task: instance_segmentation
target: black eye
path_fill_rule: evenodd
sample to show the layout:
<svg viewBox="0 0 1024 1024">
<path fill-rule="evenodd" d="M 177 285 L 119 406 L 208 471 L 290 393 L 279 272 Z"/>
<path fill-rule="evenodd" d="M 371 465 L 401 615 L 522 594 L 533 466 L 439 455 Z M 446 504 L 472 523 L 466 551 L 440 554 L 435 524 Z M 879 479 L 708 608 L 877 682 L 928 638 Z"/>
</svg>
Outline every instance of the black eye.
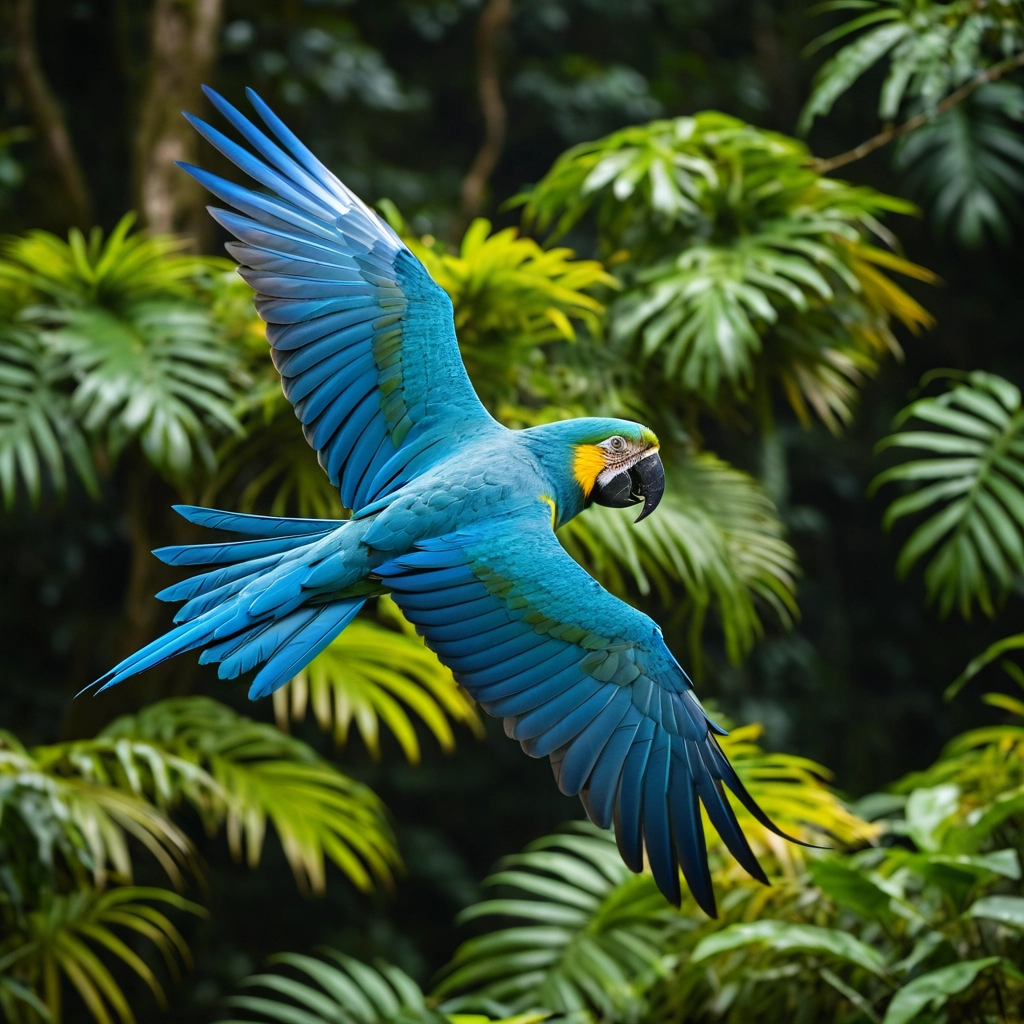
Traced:
<svg viewBox="0 0 1024 1024">
<path fill-rule="evenodd" d="M 609 439 L 610 448 L 615 452 L 621 452 L 625 450 L 626 446 L 626 442 L 624 438 L 618 435 L 615 435 Z"/>
</svg>

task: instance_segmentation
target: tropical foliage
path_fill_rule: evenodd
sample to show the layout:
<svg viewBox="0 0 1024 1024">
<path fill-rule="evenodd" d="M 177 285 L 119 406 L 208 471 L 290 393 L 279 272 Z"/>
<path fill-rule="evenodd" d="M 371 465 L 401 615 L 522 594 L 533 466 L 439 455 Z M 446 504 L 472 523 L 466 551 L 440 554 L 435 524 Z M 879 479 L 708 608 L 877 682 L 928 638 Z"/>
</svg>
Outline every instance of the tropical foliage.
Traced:
<svg viewBox="0 0 1024 1024">
<path fill-rule="evenodd" d="M 651 610 L 688 666 L 732 688 L 752 650 L 767 664 L 808 641 L 770 636 L 799 622 L 798 563 L 783 520 L 806 531 L 811 519 L 771 477 L 772 462 L 800 426 L 840 433 L 852 422 L 863 385 L 934 320 L 917 299 L 937 278 L 906 256 L 886 217 L 916 214 L 910 201 L 826 175 L 891 140 L 905 193 L 925 203 L 938 235 L 974 247 L 1012 239 L 1024 187 L 1021 135 L 1024 22 L 1016 1 L 840 0 L 823 6 L 838 22 L 811 49 L 838 48 L 817 75 L 799 130 L 827 115 L 850 89 L 869 90 L 881 62 L 880 136 L 838 158 L 817 161 L 801 141 L 711 110 L 681 118 L 728 62 L 646 44 L 662 78 L 654 91 L 627 66 L 602 69 L 562 51 L 556 76 L 532 65 L 505 82 L 513 106 L 553 102 L 552 127 L 571 147 L 519 199 L 521 231 L 463 211 L 450 217 L 447 170 L 412 177 L 382 165 L 360 179 L 358 118 L 314 144 L 364 197 L 393 194 L 377 206 L 451 296 L 465 360 L 484 402 L 503 423 L 518 427 L 588 413 L 640 418 L 659 432 L 670 485 L 658 515 L 633 529 L 624 512 L 597 508 L 559 533 L 564 547 L 610 590 Z M 747 787 L 782 828 L 810 846 L 788 844 L 737 810 L 773 885 L 754 885 L 704 821 L 722 917 L 711 922 L 690 902 L 669 908 L 649 877 L 624 868 L 611 835 L 576 821 L 499 862 L 480 900 L 474 875 L 459 894 L 465 938 L 430 986 L 414 958 L 370 966 L 335 949 L 280 954 L 226 1003 L 234 1021 L 292 1024 L 535 1024 L 549 1017 L 591 1022 L 959 1022 L 1019 1019 L 1024 1013 L 1024 900 L 1020 864 L 1024 807 L 1024 702 L 990 693 L 988 705 L 1011 720 L 961 734 L 932 766 L 854 804 L 840 798 L 820 764 L 763 749 L 759 725 L 738 726 L 722 742 Z M 422 795 L 431 777 L 410 767 L 484 729 L 476 707 L 384 596 L 273 699 L 277 729 L 202 696 L 159 700 L 80 739 L 30 746 L 5 732 L 0 739 L 0 1015 L 16 1024 L 81 1020 L 129 1024 L 144 1013 L 131 988 L 161 1003 L 191 958 L 185 938 L 202 907 L 185 896 L 205 872 L 188 829 L 224 834 L 232 858 L 255 869 L 273 832 L 304 895 L 342 884 L 377 898 L 401 872 L 396 836 L 381 799 L 297 737 L 307 712 L 340 749 L 357 733 L 370 758 L 355 773 Z M 151 507 L 172 497 L 249 511 L 340 519 L 345 515 L 285 401 L 246 287 L 223 260 L 188 254 L 183 241 L 135 229 L 128 214 L 109 232 L 20 230 L 0 250 L 0 483 L 10 526 L 93 512 L 130 536 L 128 610 L 149 640 L 147 549 L 173 529 Z M 896 568 L 904 576 L 923 563 L 927 594 L 939 613 L 997 613 L 1018 589 L 1024 562 L 1024 472 L 1019 389 L 1007 379 L 976 372 L 951 376 L 943 393 L 914 400 L 879 447 L 893 459 L 874 485 L 900 487 L 884 519 L 887 528 L 917 517 Z M 401 152 L 391 115 L 425 104 L 344 21 L 358 5 L 258 3 L 226 25 L 222 50 L 306 118 L 315 96 L 358 97 Z M 786 115 L 784 18 L 756 13 L 757 72 L 728 64 L 724 108 Z M 478 46 L 496 3 L 392 5 L 420 51 L 480 8 Z M 529 31 L 549 45 L 571 3 L 516 5 L 505 39 Z M 22 156 L 23 130 L 0 130 L 0 212 L 36 162 Z M 1017 634 L 977 655 L 950 693 L 997 660 L 1020 682 Z M 118 74 L 130 83 L 133 5 L 117 5 Z M 741 707 L 771 710 L 772 667 Z M 587 22 L 622 16 L 619 2 L 586 0 Z M 499 792 L 473 839 L 506 822 Z M 376 933 L 357 936 L 361 957 L 377 944 L 409 949 Z M 706 449 L 762 469 L 770 488 Z M 408 831 L 412 885 L 428 876 Z M 673 5 L 646 5 L 676 31 Z M 531 127 L 528 158 L 507 166 L 539 168 Z M 196 682 L 183 673 L 165 693 L 184 693 Z M 338 117 L 308 114 L 312 135 Z M 390 6 L 364 5 L 393 28 Z M 354 946 L 336 920 L 329 941 Z M 379 765 L 395 749 L 409 764 Z"/>
<path fill-rule="evenodd" d="M 881 61 L 889 61 L 878 98 L 878 117 L 889 124 L 902 114 L 905 120 L 898 129 L 890 128 L 835 163 L 843 165 L 908 132 L 896 155 L 896 166 L 907 172 L 907 185 L 929 200 L 936 228 L 951 232 L 963 245 L 978 249 L 989 235 L 1005 242 L 1010 238 L 1010 224 L 1020 218 L 1024 179 L 1020 171 L 1024 153 L 1018 138 L 1023 94 L 1018 84 L 998 80 L 1024 67 L 1024 16 L 1018 3 L 920 0 L 865 0 L 851 5 L 844 0 L 820 4 L 818 12 L 856 11 L 853 17 L 821 35 L 807 50 L 808 54 L 841 41 L 843 45 L 819 70 L 798 126 L 805 133 L 816 118 L 828 114 L 837 100 Z"/>
<path fill-rule="evenodd" d="M 194 697 L 157 702 L 135 716 L 120 717 L 93 739 L 27 749 L 9 734 L 0 735 L 0 973 L 0 1004 L 11 1021 L 61 1018 L 63 976 L 71 983 L 98 1022 L 135 1019 L 102 954 L 109 954 L 143 979 L 160 1001 L 164 992 L 154 971 L 117 929 L 126 929 L 153 945 L 176 977 L 179 961 L 189 963 L 189 952 L 171 919 L 160 908 L 198 912 L 201 908 L 166 889 L 133 886 L 132 840 L 150 853 L 177 889 L 200 872 L 193 845 L 171 816 L 184 804 L 196 811 L 211 834 L 224 825 L 233 855 L 257 867 L 269 821 L 273 825 L 301 888 L 323 891 L 326 859 L 332 861 L 360 888 L 389 883 L 399 860 L 382 805 L 369 790 L 346 777 L 301 742 L 209 699 Z"/>
<path fill-rule="evenodd" d="M 106 240 L 97 228 L 87 238 L 73 228 L 66 242 L 39 230 L 8 243 L 0 258 L 0 306 L 6 315 L 1 345 L 4 366 L 0 380 L 0 482 L 8 508 L 13 504 L 19 477 L 35 502 L 39 500 L 43 467 L 56 490 L 65 488 L 65 457 L 87 488 L 96 491 L 96 459 L 108 466 L 133 442 L 137 442 L 145 459 L 170 480 L 185 480 L 198 465 L 213 467 L 213 439 L 239 427 L 232 413 L 235 359 L 214 316 L 200 301 L 199 278 L 226 271 L 224 262 L 179 255 L 174 241 L 130 232 L 133 216 L 125 216 Z"/>
<path fill-rule="evenodd" d="M 628 1022 L 646 1019 L 688 1021 L 868 1020 L 893 1024 L 936 1019 L 954 1022 L 988 1019 L 1015 1020 L 1024 1007 L 1024 891 L 1021 873 L 1024 702 L 1000 695 L 991 699 L 1018 720 L 967 733 L 952 742 L 933 767 L 859 803 L 858 809 L 874 820 L 869 824 L 844 807 L 815 777 L 816 766 L 765 757 L 748 736 L 733 734 L 728 743 L 740 774 L 766 805 L 776 796 L 775 819 L 808 836 L 829 832 L 840 851 L 811 850 L 794 861 L 787 853 L 771 863 L 772 887 L 765 889 L 731 869 L 715 842 L 714 879 L 728 891 L 721 920 L 710 921 L 685 902 L 679 912 L 665 903 L 648 875 L 634 876 L 623 866 L 610 835 L 582 823 L 535 842 L 522 853 L 504 859 L 486 883 L 497 895 L 465 910 L 460 918 L 479 932 L 460 946 L 425 1003 L 454 1021 L 469 1011 L 494 1017 L 529 1012 L 584 1021 Z M 259 1020 L 292 1021 L 296 1003 L 308 1009 L 308 1023 L 348 1018 L 353 980 L 367 995 L 380 986 L 381 973 L 328 951 L 345 972 L 322 960 L 287 953 L 273 960 L 303 975 L 301 983 L 274 973 L 246 980 L 271 992 L 267 997 L 236 996 L 230 1003 L 260 1013 Z M 380 965 L 391 984 L 383 989 L 394 1008 L 398 990 L 414 1015 L 424 1013 L 422 995 L 392 968 Z M 360 1020 L 380 1019 L 361 1010 Z"/>
<path fill-rule="evenodd" d="M 800 128 L 805 131 L 816 117 L 828 114 L 836 100 L 884 57 L 890 62 L 880 93 L 877 113 L 884 122 L 893 120 L 905 104 L 935 107 L 947 94 L 999 60 L 1015 56 L 1024 46 L 1024 17 L 1015 3 L 974 3 L 969 0 L 941 3 L 930 0 L 868 0 L 853 7 L 839 0 L 820 5 L 819 12 L 856 10 L 854 17 L 820 36 L 810 47 L 810 53 L 844 39 L 844 45 L 818 71 L 812 92 L 801 118 Z"/>
<path fill-rule="evenodd" d="M 916 450 L 925 454 L 886 469 L 874 480 L 873 488 L 897 481 L 914 488 L 891 504 L 884 519 L 887 528 L 906 516 L 928 512 L 928 518 L 918 525 L 901 550 L 896 570 L 904 576 L 922 557 L 932 554 L 924 575 L 929 595 L 944 616 L 955 606 L 967 618 L 975 601 L 990 617 L 1024 565 L 1024 415 L 1019 388 L 1002 378 L 976 370 L 935 398 L 921 398 L 907 406 L 896 419 L 897 428 L 916 420 L 929 429 L 901 430 L 879 442 L 879 449 Z"/>
<path fill-rule="evenodd" d="M 886 275 L 892 271 L 931 282 L 932 274 L 872 242 L 891 238 L 877 223 L 882 212 L 912 213 L 906 201 L 822 177 L 809 167 L 809 151 L 797 141 L 712 111 L 694 116 L 629 128 L 565 152 L 536 187 L 522 197 L 525 222 L 560 235 L 593 210 L 606 252 L 625 249 L 615 267 L 624 289 L 610 312 L 610 333 L 644 361 L 654 361 L 666 384 L 683 397 L 711 406 L 752 403 L 762 419 L 770 422 L 768 388 L 778 385 L 802 422 L 813 413 L 834 432 L 851 420 L 857 387 L 876 370 L 883 357 L 901 352 L 890 325 L 896 319 L 915 332 L 931 323 L 926 311 Z"/>
</svg>

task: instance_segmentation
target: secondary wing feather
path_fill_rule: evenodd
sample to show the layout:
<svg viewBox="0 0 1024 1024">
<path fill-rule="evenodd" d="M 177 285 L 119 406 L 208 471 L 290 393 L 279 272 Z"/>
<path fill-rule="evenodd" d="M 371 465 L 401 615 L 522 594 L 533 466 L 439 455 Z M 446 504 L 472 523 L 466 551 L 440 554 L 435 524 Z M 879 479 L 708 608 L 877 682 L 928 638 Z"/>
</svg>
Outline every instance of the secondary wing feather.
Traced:
<svg viewBox="0 0 1024 1024">
<path fill-rule="evenodd" d="M 498 428 L 477 398 L 461 361 L 449 299 L 395 233 L 314 156 L 253 91 L 247 95 L 276 142 L 213 90 L 205 89 L 208 98 L 255 153 L 198 118 L 186 114 L 197 131 L 270 194 L 250 190 L 195 166 L 181 166 L 233 210 L 211 209 L 212 215 L 240 241 L 227 245 L 254 291 L 257 311 L 268 324 L 267 337 L 287 395 L 320 462 L 341 493 L 343 505 L 357 511 L 398 486 L 429 459 L 434 438 L 451 443 L 456 437 Z"/>
<path fill-rule="evenodd" d="M 391 560 L 375 570 L 428 643 L 487 712 L 504 719 L 506 731 L 533 757 L 549 756 L 561 791 L 580 795 L 591 819 L 602 828 L 614 824 L 622 857 L 635 871 L 643 867 L 643 848 L 661 892 L 678 905 L 680 865 L 696 901 L 712 916 L 715 909 L 700 811 L 701 802 L 729 850 L 756 879 L 766 880 L 739 826 L 725 790 L 729 789 L 755 818 L 773 831 L 778 831 L 748 793 L 716 742 L 717 731 L 694 695 L 690 681 L 668 649 L 655 622 L 607 592 L 566 554 L 551 531 L 549 508 L 539 501 L 536 509 L 420 543 L 413 552 Z"/>
</svg>

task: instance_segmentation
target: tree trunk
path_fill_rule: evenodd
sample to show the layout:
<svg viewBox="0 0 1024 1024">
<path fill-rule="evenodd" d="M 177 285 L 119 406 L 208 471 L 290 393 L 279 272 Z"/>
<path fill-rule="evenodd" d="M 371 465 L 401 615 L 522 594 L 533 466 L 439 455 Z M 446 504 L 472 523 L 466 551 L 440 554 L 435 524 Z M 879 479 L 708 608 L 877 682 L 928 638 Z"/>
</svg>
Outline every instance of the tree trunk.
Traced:
<svg viewBox="0 0 1024 1024">
<path fill-rule="evenodd" d="M 201 86 L 214 67 L 224 0 L 153 0 L 150 66 L 147 86 L 140 108 L 135 144 L 135 178 L 138 208 L 145 226 L 153 232 L 184 234 L 197 248 L 207 229 L 203 189 L 176 166 L 175 161 L 196 162 L 199 137 L 181 115 L 181 110 L 198 110 L 202 104 Z"/>
<path fill-rule="evenodd" d="M 48 163 L 62 184 L 71 223 L 85 229 L 91 226 L 93 214 L 91 195 L 74 147 L 62 110 L 48 83 L 40 60 L 35 31 L 35 0 L 3 0 L 3 11 L 13 51 L 14 75 L 18 90 Z"/>
<path fill-rule="evenodd" d="M 496 166 L 505 142 L 507 117 L 505 105 L 501 94 L 498 55 L 499 44 L 511 14 L 512 0 L 489 0 L 481 14 L 475 31 L 479 100 L 484 122 L 484 140 L 462 183 L 461 210 L 464 228 L 481 211 L 486 186 Z"/>
</svg>

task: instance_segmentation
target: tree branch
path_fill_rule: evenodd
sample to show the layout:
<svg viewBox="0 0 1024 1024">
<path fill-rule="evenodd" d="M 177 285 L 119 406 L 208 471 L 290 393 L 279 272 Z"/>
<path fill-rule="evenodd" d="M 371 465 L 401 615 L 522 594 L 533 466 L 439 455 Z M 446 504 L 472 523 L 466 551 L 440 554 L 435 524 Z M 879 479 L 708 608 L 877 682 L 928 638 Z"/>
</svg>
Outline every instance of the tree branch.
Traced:
<svg viewBox="0 0 1024 1024">
<path fill-rule="evenodd" d="M 484 139 L 463 181 L 461 201 L 462 216 L 467 223 L 480 212 L 487 183 L 496 166 L 504 145 L 507 119 L 506 110 L 501 93 L 498 60 L 498 45 L 510 18 L 512 0 L 489 0 L 478 20 L 475 37 L 477 56 L 478 94 L 484 121 Z"/>
<path fill-rule="evenodd" d="M 61 181 L 69 207 L 71 222 L 84 229 L 92 224 L 92 198 L 61 108 L 48 82 L 40 60 L 35 31 L 35 0 L 3 0 L 5 19 L 13 46 L 14 68 L 18 89 L 51 168 Z"/>
<path fill-rule="evenodd" d="M 918 129 L 934 117 L 943 114 L 966 99 L 981 86 L 998 80 L 1007 74 L 1024 66 L 1024 51 L 994 65 L 979 74 L 949 95 L 933 109 L 915 116 L 899 125 L 891 127 L 868 139 L 853 149 L 830 158 L 814 160 L 812 164 L 813 169 L 820 174 L 826 174 L 838 168 L 857 161 L 893 141 Z"/>
</svg>

